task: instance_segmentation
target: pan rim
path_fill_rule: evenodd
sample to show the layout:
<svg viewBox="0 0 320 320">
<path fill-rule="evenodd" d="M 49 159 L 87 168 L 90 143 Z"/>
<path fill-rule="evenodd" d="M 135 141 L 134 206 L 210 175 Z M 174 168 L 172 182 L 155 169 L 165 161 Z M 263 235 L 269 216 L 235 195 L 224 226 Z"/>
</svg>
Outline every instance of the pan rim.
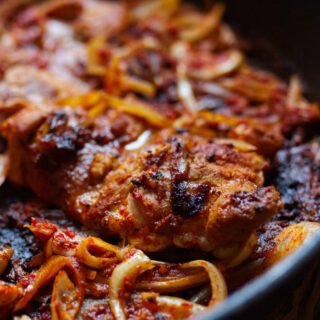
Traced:
<svg viewBox="0 0 320 320">
<path fill-rule="evenodd" d="M 316 232 L 306 243 L 293 253 L 255 279 L 251 281 L 242 288 L 237 290 L 232 294 L 218 306 L 214 309 L 210 310 L 200 318 L 206 320 L 221 320 L 242 319 L 242 316 L 253 308 L 255 308 L 265 302 L 267 298 L 272 297 L 272 295 L 285 286 L 292 280 L 301 273 L 301 270 L 306 270 L 308 266 L 315 263 L 318 255 L 320 255 L 320 232 Z"/>
</svg>

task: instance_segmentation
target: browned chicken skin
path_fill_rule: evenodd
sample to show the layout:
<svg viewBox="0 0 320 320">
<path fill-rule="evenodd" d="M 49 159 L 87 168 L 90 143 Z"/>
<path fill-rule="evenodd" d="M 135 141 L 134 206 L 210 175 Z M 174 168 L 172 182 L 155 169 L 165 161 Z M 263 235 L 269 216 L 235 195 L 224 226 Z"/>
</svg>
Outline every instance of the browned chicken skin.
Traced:
<svg viewBox="0 0 320 320">
<path fill-rule="evenodd" d="M 124 150 L 125 145 L 136 139 L 143 131 L 142 123 L 130 116 L 111 109 L 93 120 L 86 112 L 69 109 L 59 109 L 46 118 L 45 122 L 26 139 L 15 132 L 16 123 L 11 118 L 3 128 L 7 135 L 11 157 L 16 162 L 12 166 L 11 179 L 17 183 L 31 187 L 38 195 L 47 201 L 60 206 L 86 225 L 107 233 L 118 235 L 130 243 L 147 251 L 156 251 L 173 245 L 184 248 L 196 248 L 207 251 L 244 242 L 259 225 L 269 220 L 281 207 L 280 195 L 273 187 L 263 187 L 263 171 L 267 165 L 266 161 L 253 151 L 242 151 L 220 139 L 208 139 L 193 135 L 184 130 L 163 130 L 154 134 L 142 148 L 132 151 Z"/>
</svg>

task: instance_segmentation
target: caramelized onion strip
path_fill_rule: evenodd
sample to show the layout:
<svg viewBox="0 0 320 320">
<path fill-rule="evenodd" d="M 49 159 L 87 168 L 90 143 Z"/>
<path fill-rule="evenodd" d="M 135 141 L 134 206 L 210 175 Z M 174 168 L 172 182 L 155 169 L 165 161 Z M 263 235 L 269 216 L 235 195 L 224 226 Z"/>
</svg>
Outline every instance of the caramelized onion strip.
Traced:
<svg viewBox="0 0 320 320">
<path fill-rule="evenodd" d="M 87 48 L 88 63 L 86 69 L 87 67 L 87 73 L 94 76 L 101 76 L 105 75 L 107 69 L 106 66 L 103 66 L 100 57 L 100 53 L 104 51 L 106 48 L 106 42 L 104 37 L 100 36 L 98 36 L 89 41 Z"/>
<path fill-rule="evenodd" d="M 236 250 L 236 253 L 229 257 L 219 262 L 219 266 L 220 266 L 225 269 L 232 268 L 239 265 L 243 262 L 250 256 L 257 244 L 257 237 L 256 233 L 253 233 L 245 243 L 241 245 L 239 249 Z"/>
<path fill-rule="evenodd" d="M 190 42 L 195 42 L 200 40 L 206 37 L 216 29 L 219 25 L 222 17 L 225 10 L 225 6 L 221 3 L 217 3 L 210 12 L 199 21 L 198 21 L 197 25 L 190 26 L 190 28 L 184 30 L 180 33 L 180 37 L 184 40 Z"/>
<path fill-rule="evenodd" d="M 144 120 L 148 123 L 156 127 L 162 128 L 171 126 L 167 118 L 160 113 L 155 110 L 148 104 L 134 99 L 126 98 L 121 98 L 111 95 L 105 93 L 100 91 L 96 91 L 89 94 L 67 98 L 60 101 L 59 104 L 75 108 L 82 107 L 89 110 L 89 112 L 91 115 L 96 117 L 110 107 L 137 117 Z"/>
<path fill-rule="evenodd" d="M 153 15 L 161 13 L 161 14 L 167 16 L 165 17 L 169 17 L 176 12 L 176 11 L 179 7 L 181 0 L 155 0 L 151 1 L 142 1 L 138 4 L 134 2 L 134 6 L 131 7 L 130 10 L 131 19 L 140 21 L 148 18 Z"/>
<path fill-rule="evenodd" d="M 124 75 L 120 77 L 120 83 L 123 90 L 129 91 L 133 91 L 139 93 L 148 97 L 154 97 L 156 93 L 156 87 L 151 83 L 141 79 L 139 79 L 135 77 L 127 75 Z"/>
<path fill-rule="evenodd" d="M 23 281 L 20 281 L 20 286 L 23 287 L 22 283 L 26 281 L 30 281 L 28 285 L 24 290 L 24 295 L 17 303 L 14 308 L 14 313 L 24 308 L 28 303 L 35 295 L 41 287 L 42 287 L 49 281 L 56 276 L 59 271 L 67 267 L 73 273 L 75 281 L 77 288 L 82 288 L 82 277 L 77 267 L 77 262 L 73 258 L 69 258 L 61 256 L 54 256 L 47 261 L 34 275 L 35 276 L 29 275 L 28 276 L 29 279 L 23 279 Z"/>
<path fill-rule="evenodd" d="M 219 62 L 209 63 L 204 66 L 200 68 L 194 68 L 189 70 L 189 75 L 193 78 L 200 80 L 213 80 L 223 76 L 225 76 L 235 71 L 243 64 L 244 58 L 240 51 L 234 49 L 227 52 L 223 54 L 223 59 L 217 59 Z"/>
<path fill-rule="evenodd" d="M 119 248 L 104 241 L 98 238 L 94 237 L 89 237 L 81 241 L 81 242 L 78 246 L 76 253 L 77 258 L 85 265 L 92 268 L 97 269 L 105 267 L 118 261 L 119 254 Z M 105 252 L 112 253 L 112 257 L 98 257 L 90 253 L 90 248 Z"/>
<path fill-rule="evenodd" d="M 196 268 L 200 267 L 205 269 L 207 272 L 210 279 L 212 292 L 211 293 L 211 298 L 209 304 L 211 306 L 213 306 L 219 303 L 226 298 L 227 294 L 227 289 L 225 281 L 222 275 L 218 269 L 212 264 L 206 261 L 202 260 L 197 260 L 182 264 L 182 268 Z"/>
<path fill-rule="evenodd" d="M 162 296 L 156 293 L 148 292 L 142 292 L 144 293 L 134 295 L 133 298 L 139 299 L 139 298 L 143 300 L 146 304 L 154 304 L 159 312 L 167 313 L 171 315 L 173 319 L 184 319 L 192 317 L 197 315 L 207 309 L 203 305 L 196 304 L 181 298 L 169 296 Z"/>
<path fill-rule="evenodd" d="M 175 297 L 167 296 L 158 296 L 156 300 L 157 300 L 159 306 L 165 307 L 172 311 L 173 308 L 177 310 L 175 311 L 179 313 L 184 309 L 182 308 L 190 308 L 190 314 L 195 315 L 201 312 L 205 311 L 206 308 L 200 305 L 192 303 L 183 299 Z"/>
<path fill-rule="evenodd" d="M 4 307 L 9 306 L 17 300 L 22 294 L 22 290 L 18 286 L 11 284 L 6 283 L 0 280 L 0 310 Z"/>
<path fill-rule="evenodd" d="M 51 300 L 51 310 L 52 320 L 70 320 L 74 319 L 79 311 L 83 300 L 82 293 L 74 284 L 64 270 L 61 270 L 57 275 L 54 282 Z"/>
<path fill-rule="evenodd" d="M 122 250 L 124 261 L 117 266 L 113 271 L 112 275 L 109 281 L 110 288 L 109 289 L 109 301 L 110 307 L 114 316 L 118 320 L 126 320 L 123 297 L 124 283 L 134 283 L 135 279 L 141 274 L 146 271 L 153 268 L 153 265 L 150 259 L 139 250 L 126 248 Z"/>
<path fill-rule="evenodd" d="M 176 292 L 192 288 L 203 284 L 209 281 L 208 273 L 200 271 L 196 273 L 180 276 L 168 278 L 158 279 L 152 279 L 137 281 L 134 286 L 134 289 L 141 291 L 153 291 L 161 293 L 169 293 Z"/>
<path fill-rule="evenodd" d="M 0 186 L 4 183 L 7 177 L 9 169 L 9 155 L 6 153 L 2 154 L 0 154 Z"/>
<path fill-rule="evenodd" d="M 12 248 L 10 247 L 5 247 L 1 250 L 0 251 L 0 275 L 2 275 L 6 269 L 14 252 Z"/>
<path fill-rule="evenodd" d="M 290 82 L 287 95 L 286 104 L 291 107 L 299 107 L 303 101 L 303 91 L 301 82 L 298 76 L 292 76 L 290 80 Z"/>
<path fill-rule="evenodd" d="M 313 222 L 302 222 L 295 224 L 291 225 L 283 229 L 279 235 L 275 238 L 274 242 L 275 244 L 273 248 L 268 254 L 263 264 L 265 267 L 269 267 L 280 261 L 293 252 L 299 248 L 313 235 L 320 230 L 320 224 Z"/>
<path fill-rule="evenodd" d="M 159 127 L 168 127 L 169 123 L 166 117 L 161 114 L 153 109 L 145 103 L 131 99 L 126 98 L 124 99 L 118 98 L 114 96 L 106 95 L 106 99 L 110 107 L 114 108 L 145 120 L 152 125 Z"/>
<path fill-rule="evenodd" d="M 240 140 L 228 138 L 219 138 L 215 140 L 216 143 L 224 145 L 230 145 L 241 151 L 245 152 L 249 152 L 256 151 L 257 148 L 251 144 L 247 142 Z"/>
</svg>

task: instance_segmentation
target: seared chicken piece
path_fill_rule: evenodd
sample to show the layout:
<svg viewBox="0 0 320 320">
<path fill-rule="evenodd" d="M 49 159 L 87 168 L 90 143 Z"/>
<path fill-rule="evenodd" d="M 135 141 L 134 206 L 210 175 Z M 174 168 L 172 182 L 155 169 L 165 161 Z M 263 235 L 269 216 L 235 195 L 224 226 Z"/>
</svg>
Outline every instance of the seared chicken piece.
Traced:
<svg viewBox="0 0 320 320">
<path fill-rule="evenodd" d="M 72 84 L 71 82 L 62 80 L 57 76 L 44 70 L 39 70 L 34 67 L 25 65 L 18 65 L 8 69 L 5 74 L 2 82 L 0 85 L 0 111 L 3 112 L 10 113 L 20 108 L 27 107 L 31 104 L 35 104 L 39 105 L 50 104 L 55 100 L 60 99 L 82 92 L 83 88 L 75 83 Z"/>
<path fill-rule="evenodd" d="M 8 15 L 6 23 L 8 27 L 4 29 L 0 41 L 0 112 L 11 113 L 31 103 L 47 104 L 66 97 L 87 92 L 93 87 L 92 82 L 85 78 L 85 66 L 87 62 L 86 45 L 75 37 L 75 31 L 65 20 L 73 14 L 75 19 L 80 13 L 82 7 L 80 1 L 48 1 L 39 6 L 31 6 L 21 12 L 15 6 L 14 0 L 12 2 L 0 5 L 0 13 Z M 12 13 L 14 18 L 10 17 Z"/>
<path fill-rule="evenodd" d="M 122 28 L 125 21 L 126 16 L 127 12 L 126 4 L 122 2 L 101 1 L 93 0 L 89 0 L 83 1 L 78 1 L 78 3 L 82 5 L 83 9 L 81 14 L 75 22 L 75 29 L 82 37 L 89 38 L 95 37 L 99 35 L 106 37 L 116 33 Z"/>
<path fill-rule="evenodd" d="M 264 161 L 254 153 L 244 153 L 229 145 L 220 145 L 219 140 L 209 141 L 186 134 L 174 134 L 164 131 L 151 143 L 137 153 L 126 156 L 118 169 L 110 173 L 106 178 L 95 205 L 88 210 L 83 210 L 83 217 L 87 222 L 94 221 L 93 217 L 98 217 L 98 213 L 104 212 L 102 220 L 95 221 L 102 223 L 107 229 L 119 234 L 137 246 L 150 251 L 157 250 L 173 245 L 184 248 L 196 248 L 207 251 L 223 246 L 228 246 L 243 243 L 258 226 L 266 221 L 281 207 L 279 193 L 272 187 L 262 188 Z"/>
<path fill-rule="evenodd" d="M 173 245 L 184 248 L 195 248 L 208 251 L 218 248 L 238 245 L 246 241 L 259 225 L 269 220 L 282 206 L 278 192 L 272 187 L 263 187 L 263 171 L 267 164 L 263 158 L 251 151 L 241 151 L 225 140 L 210 140 L 192 135 L 183 131 L 179 133 L 172 130 L 162 130 L 152 136 L 146 145 L 138 150 L 129 151 L 123 150 L 123 146 L 134 140 L 142 133 L 143 127 L 140 121 L 128 115 L 109 109 L 107 113 L 96 118 L 89 117 L 87 113 L 68 109 L 61 109 L 50 115 L 40 127 L 27 136 L 17 132 L 18 123 L 11 118 L 2 128 L 8 139 L 11 162 L 10 178 L 15 182 L 30 187 L 43 199 L 57 205 L 70 213 L 84 224 L 100 231 L 119 236 L 134 245 L 147 251 L 156 251 Z"/>
<path fill-rule="evenodd" d="M 86 113 L 69 109 L 54 111 L 44 124 L 39 128 L 44 119 L 44 115 L 48 112 L 48 108 L 39 109 L 34 107 L 30 110 L 24 109 L 8 119 L 3 128 L 6 132 L 10 147 L 9 153 L 11 160 L 10 179 L 16 184 L 30 186 L 46 200 L 66 209 L 72 203 L 71 199 L 86 191 L 92 185 L 97 184 L 106 173 L 111 170 L 115 159 L 119 156 L 119 147 L 137 138 L 143 129 L 142 124 L 128 115 L 111 110 L 105 115 L 92 119 Z M 38 128 L 38 132 L 34 135 Z"/>
</svg>

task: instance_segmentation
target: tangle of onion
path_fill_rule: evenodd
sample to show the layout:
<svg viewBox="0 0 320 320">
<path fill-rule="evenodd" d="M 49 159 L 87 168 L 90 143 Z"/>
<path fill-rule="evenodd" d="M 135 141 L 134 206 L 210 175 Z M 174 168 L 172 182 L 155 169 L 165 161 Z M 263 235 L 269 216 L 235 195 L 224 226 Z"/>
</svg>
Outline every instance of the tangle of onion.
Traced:
<svg viewBox="0 0 320 320">
<path fill-rule="evenodd" d="M 299 248 L 313 235 L 320 230 L 320 226 L 318 223 L 308 222 L 302 222 L 300 223 L 291 225 L 283 229 L 279 235 L 274 240 L 275 244 L 272 250 L 268 254 L 263 264 L 263 268 L 269 267 L 280 261 L 287 256 Z"/>
<path fill-rule="evenodd" d="M 82 293 L 77 286 L 76 287 L 67 274 L 64 270 L 60 270 L 55 278 L 53 286 L 51 301 L 51 310 L 52 320 L 70 320 L 75 319 L 75 317 L 79 311 L 83 300 Z"/>
<path fill-rule="evenodd" d="M 186 263 L 182 264 L 182 269 L 195 268 L 200 267 L 205 269 L 207 271 L 211 284 L 211 297 L 209 303 L 210 306 L 213 306 L 219 303 L 225 299 L 227 295 L 227 289 L 225 281 L 222 275 L 218 269 L 212 264 L 204 260 L 196 260 Z"/>
<path fill-rule="evenodd" d="M 92 268 L 97 269 L 105 267 L 109 265 L 118 261 L 120 256 L 120 252 L 119 248 L 108 243 L 98 238 L 94 237 L 88 237 L 81 241 L 77 248 L 76 255 L 81 263 Z M 116 255 L 108 258 L 102 257 L 97 257 L 90 253 L 90 248 L 96 248 L 105 252 L 109 252 Z"/>
<path fill-rule="evenodd" d="M 53 278 L 61 269 L 68 268 L 72 272 L 76 285 L 79 289 L 83 287 L 83 281 L 80 273 L 78 270 L 78 265 L 75 259 L 67 257 L 59 256 L 54 256 L 43 264 L 39 270 L 35 273 L 34 277 L 30 277 L 30 275 L 28 280 L 29 282 L 28 286 L 23 290 L 24 294 L 22 298 L 18 301 L 14 307 L 14 312 L 18 311 L 24 308 L 32 298 L 33 298 L 40 288 Z M 79 290 L 81 293 L 81 302 L 83 299 L 83 290 Z M 20 280 L 18 284 L 21 286 L 22 281 Z"/>
<path fill-rule="evenodd" d="M 162 128 L 167 127 L 171 125 L 167 118 L 163 115 L 155 110 L 148 104 L 129 97 L 124 98 L 120 98 L 112 95 L 107 94 L 101 91 L 96 91 L 89 94 L 82 95 L 68 98 L 61 100 L 59 104 L 62 105 L 76 108 L 77 107 L 83 107 L 90 110 L 89 113 L 92 117 L 97 117 L 102 113 L 109 108 L 113 108 L 137 117 L 144 120 L 148 123 L 156 127 Z"/>
<path fill-rule="evenodd" d="M 114 316 L 117 320 L 125 320 L 126 318 L 124 307 L 123 290 L 124 283 L 133 283 L 138 276 L 145 271 L 154 267 L 150 259 L 139 250 L 126 248 L 121 251 L 121 255 L 126 259 L 121 263 L 114 269 L 109 281 L 110 286 L 109 291 L 109 302 L 112 312 Z M 128 259 L 125 257 L 129 255 Z"/>
<path fill-rule="evenodd" d="M 128 98 L 122 99 L 114 96 L 106 95 L 106 100 L 109 106 L 137 117 L 141 118 L 145 120 L 152 125 L 156 126 L 161 128 L 170 126 L 170 124 L 166 117 L 159 113 L 153 109 L 147 104 L 133 99 Z"/>
</svg>

